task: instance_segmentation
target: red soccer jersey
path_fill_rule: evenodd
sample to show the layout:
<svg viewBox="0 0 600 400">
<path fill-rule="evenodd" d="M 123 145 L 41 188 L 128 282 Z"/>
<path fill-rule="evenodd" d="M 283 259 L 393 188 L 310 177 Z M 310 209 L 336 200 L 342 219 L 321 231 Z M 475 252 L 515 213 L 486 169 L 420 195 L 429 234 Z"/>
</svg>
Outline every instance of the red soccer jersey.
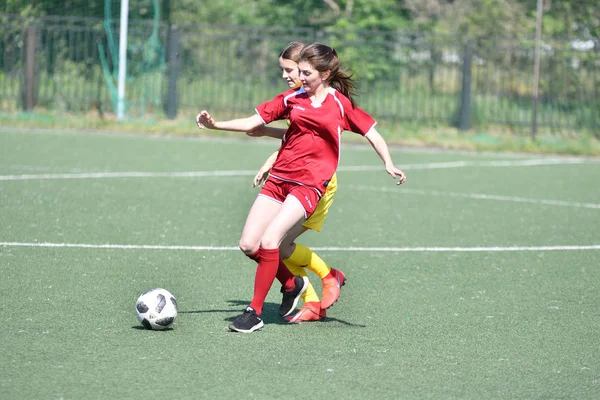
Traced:
<svg viewBox="0 0 600 400">
<path fill-rule="evenodd" d="M 275 178 L 312 187 L 322 196 L 328 182 L 336 171 L 339 162 L 341 133 L 346 129 L 364 136 L 377 124 L 371 116 L 357 106 L 353 108 L 349 99 L 341 93 L 332 88 L 328 88 L 328 93 L 322 104 L 313 104 L 305 90 L 301 88 L 296 90 L 289 90 L 258 106 L 255 110 L 266 124 L 276 120 L 289 119 L 290 125 L 282 140 L 282 144 L 270 174 Z"/>
</svg>

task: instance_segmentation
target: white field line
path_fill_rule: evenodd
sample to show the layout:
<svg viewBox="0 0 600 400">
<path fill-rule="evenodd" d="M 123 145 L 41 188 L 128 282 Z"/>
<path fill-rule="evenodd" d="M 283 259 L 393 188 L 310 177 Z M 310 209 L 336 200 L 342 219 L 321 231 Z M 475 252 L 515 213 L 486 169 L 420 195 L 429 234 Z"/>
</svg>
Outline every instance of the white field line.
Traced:
<svg viewBox="0 0 600 400">
<path fill-rule="evenodd" d="M 0 175 L 0 181 L 23 180 L 66 179 L 91 179 L 114 178 L 178 178 L 221 177 L 254 176 L 258 170 L 226 170 L 224 171 L 202 171 L 180 172 L 101 172 L 79 173 L 39 174 L 11 175 Z M 532 166 L 550 165 L 583 164 L 593 162 L 589 160 L 574 158 L 550 158 L 546 159 L 533 159 L 514 161 L 486 161 L 482 162 L 474 161 L 464 161 L 429 163 L 411 164 L 401 165 L 400 167 L 408 171 L 422 169 L 441 169 L 471 167 L 509 167 Z M 338 168 L 338 172 L 379 171 L 384 171 L 384 167 L 380 165 L 376 166 L 343 166 Z"/>
<path fill-rule="evenodd" d="M 387 192 L 394 192 L 398 194 L 406 193 L 437 196 L 444 197 L 454 197 L 467 198 L 481 200 L 502 201 L 526 203 L 540 205 L 548 205 L 581 208 L 600 209 L 600 204 L 594 203 L 586 203 L 555 200 L 535 199 L 512 196 L 493 195 L 478 193 L 470 193 L 448 192 L 432 190 L 425 190 L 405 188 L 395 188 L 368 186 L 356 185 L 350 185 L 349 187 L 356 190 Z"/>
<path fill-rule="evenodd" d="M 600 245 L 565 245 L 561 246 L 511 246 L 503 247 L 499 246 L 489 247 L 314 247 L 313 249 L 319 251 L 344 252 L 515 252 L 538 251 L 567 251 L 600 250 Z M 129 250 L 133 249 L 152 250 L 181 250 L 204 251 L 239 251 L 239 247 L 227 246 L 188 246 L 166 245 L 133 245 L 111 244 L 55 243 L 48 243 L 4 242 L 0 242 L 0 246 L 9 247 L 33 247 L 56 248 L 80 248 L 103 249 L 116 249 Z"/>
<path fill-rule="evenodd" d="M 113 178 L 185 178 L 208 177 L 239 176 L 255 176 L 258 170 L 254 171 L 240 171 L 232 170 L 230 171 L 208 171 L 186 172 L 108 172 L 86 173 L 47 174 L 15 175 L 0 175 L 0 181 L 17 180 L 33 180 L 56 179 L 90 179 Z"/>
<path fill-rule="evenodd" d="M 547 159 L 532 159 L 513 161 L 456 161 L 448 162 L 428 163 L 412 164 L 398 165 L 402 169 L 408 170 L 431 169 L 444 169 L 470 167 L 510 167 L 531 166 L 554 165 L 583 164 L 590 163 L 594 163 L 594 161 L 577 158 L 549 158 Z M 338 171 L 361 171 L 384 170 L 383 166 L 348 166 L 338 168 Z"/>
</svg>

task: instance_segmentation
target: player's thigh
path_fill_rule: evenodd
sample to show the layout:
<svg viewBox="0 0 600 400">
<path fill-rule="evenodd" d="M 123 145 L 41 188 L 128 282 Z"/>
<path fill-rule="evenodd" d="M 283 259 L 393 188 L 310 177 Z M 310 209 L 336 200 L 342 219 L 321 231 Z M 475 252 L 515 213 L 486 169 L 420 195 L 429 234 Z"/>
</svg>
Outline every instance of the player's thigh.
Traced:
<svg viewBox="0 0 600 400">
<path fill-rule="evenodd" d="M 274 219 L 268 225 L 262 238 L 261 239 L 261 245 L 263 248 L 274 249 L 278 248 L 282 242 L 282 241 L 294 226 L 304 221 L 305 219 L 306 212 L 303 206 L 297 198 L 290 195 L 286 199 Z"/>
<path fill-rule="evenodd" d="M 270 222 L 272 221 L 282 208 L 282 204 L 274 199 L 264 196 L 259 195 L 255 200 L 250 210 L 243 229 L 239 245 L 242 251 L 248 254 L 258 250 L 261 238 L 264 234 Z"/>
<path fill-rule="evenodd" d="M 308 228 L 304 227 L 303 224 L 304 220 L 300 221 L 291 228 L 283 240 L 282 245 L 287 244 L 285 243 L 290 244 L 294 242 L 298 237 L 308 230 Z"/>
</svg>

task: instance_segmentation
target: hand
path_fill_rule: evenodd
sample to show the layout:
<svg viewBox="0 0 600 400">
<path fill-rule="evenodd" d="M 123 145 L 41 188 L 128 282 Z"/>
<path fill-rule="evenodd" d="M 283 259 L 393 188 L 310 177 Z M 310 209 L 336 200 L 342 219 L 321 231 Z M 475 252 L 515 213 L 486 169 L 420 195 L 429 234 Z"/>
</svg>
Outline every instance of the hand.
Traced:
<svg viewBox="0 0 600 400">
<path fill-rule="evenodd" d="M 258 186 L 259 187 L 263 185 L 266 181 L 268 177 L 270 169 L 270 165 L 268 164 L 264 164 L 260 169 L 254 178 L 253 183 L 253 188 Z"/>
<path fill-rule="evenodd" d="M 406 180 L 406 176 L 403 171 L 399 169 L 393 165 L 388 165 L 390 166 L 386 166 L 386 172 L 390 175 L 395 179 L 398 178 L 397 186 L 403 184 Z"/>
<path fill-rule="evenodd" d="M 196 123 L 199 129 L 204 129 L 205 127 L 211 129 L 216 129 L 216 122 L 212 116 L 206 110 L 202 110 L 196 117 Z"/>
</svg>

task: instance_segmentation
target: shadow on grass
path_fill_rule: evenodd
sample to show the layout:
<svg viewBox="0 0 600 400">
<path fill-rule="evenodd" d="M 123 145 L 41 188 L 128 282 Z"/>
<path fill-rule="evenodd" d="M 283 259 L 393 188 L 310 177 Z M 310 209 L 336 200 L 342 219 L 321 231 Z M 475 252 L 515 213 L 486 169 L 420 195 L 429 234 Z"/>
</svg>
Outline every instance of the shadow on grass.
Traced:
<svg viewBox="0 0 600 400">
<path fill-rule="evenodd" d="M 166 329 L 160 330 L 156 330 L 148 329 L 141 325 L 136 325 L 132 326 L 132 330 L 133 329 L 145 331 L 152 331 L 167 332 L 172 331 L 175 329 L 172 327 L 170 327 Z"/>
<path fill-rule="evenodd" d="M 230 322 L 234 320 L 238 315 L 242 313 L 245 308 L 248 304 L 248 300 L 228 300 L 228 303 L 232 306 L 238 307 L 240 308 L 199 310 L 181 311 L 178 313 L 185 314 L 221 313 L 235 313 L 235 315 L 226 318 L 223 320 Z M 263 306 L 263 312 L 261 316 L 265 324 L 290 325 L 283 318 L 279 316 L 279 304 L 267 302 Z M 343 325 L 354 327 L 366 328 L 366 325 L 352 323 L 338 318 L 328 317 L 321 321 L 315 321 L 314 323 L 321 323 L 336 322 Z M 308 322 L 312 324 L 313 322 Z"/>
</svg>

